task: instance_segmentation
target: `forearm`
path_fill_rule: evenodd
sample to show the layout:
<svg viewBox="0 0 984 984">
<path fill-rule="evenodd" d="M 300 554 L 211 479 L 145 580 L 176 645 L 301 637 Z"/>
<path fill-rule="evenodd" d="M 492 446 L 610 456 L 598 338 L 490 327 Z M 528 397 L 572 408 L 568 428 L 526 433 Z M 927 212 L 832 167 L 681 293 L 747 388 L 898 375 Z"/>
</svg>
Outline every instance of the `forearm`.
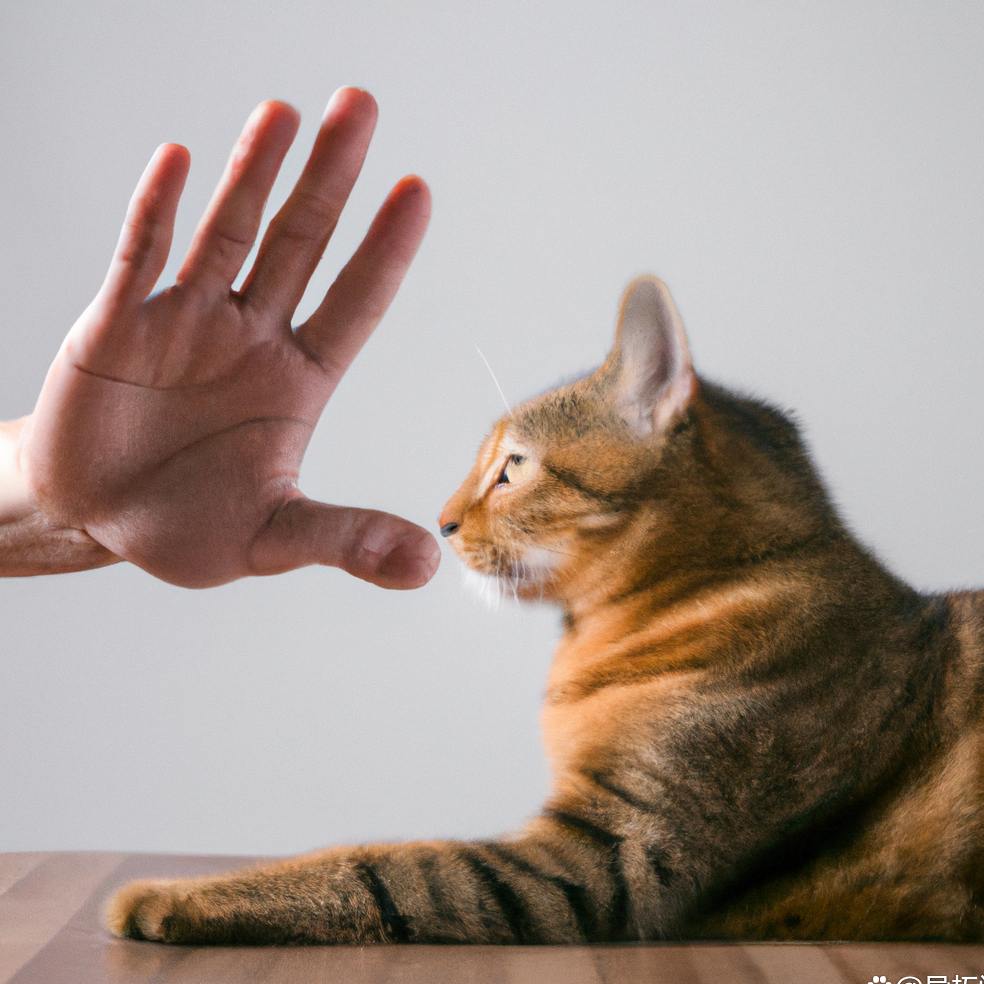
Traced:
<svg viewBox="0 0 984 984">
<path fill-rule="evenodd" d="M 117 562 L 119 558 L 82 531 L 54 524 L 46 517 L 31 494 L 28 481 L 19 464 L 18 442 L 27 418 L 11 422 L 0 422 L 0 576 L 25 576 L 69 572 L 95 568 Z"/>
</svg>

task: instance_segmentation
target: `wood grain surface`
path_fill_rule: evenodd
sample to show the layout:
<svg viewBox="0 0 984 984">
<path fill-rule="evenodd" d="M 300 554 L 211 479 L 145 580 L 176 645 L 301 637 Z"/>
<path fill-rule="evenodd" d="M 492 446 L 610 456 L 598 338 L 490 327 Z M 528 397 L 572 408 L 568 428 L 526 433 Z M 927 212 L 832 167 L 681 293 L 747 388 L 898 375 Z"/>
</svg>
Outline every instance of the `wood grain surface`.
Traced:
<svg viewBox="0 0 984 984">
<path fill-rule="evenodd" d="M 258 859 L 112 853 L 35 853 L 0 854 L 0 984 L 237 984 L 256 981 L 291 984 L 310 982 L 424 984 L 470 984 L 480 982 L 503 984 L 761 984 L 868 984 L 875 980 L 901 984 L 984 984 L 984 946 L 840 943 L 812 945 L 765 944 L 725 945 L 680 943 L 562 947 L 412 946 L 273 948 L 231 947 L 176 947 L 114 939 L 102 925 L 101 909 L 113 889 L 130 879 L 146 877 L 177 877 L 226 870 Z"/>
</svg>

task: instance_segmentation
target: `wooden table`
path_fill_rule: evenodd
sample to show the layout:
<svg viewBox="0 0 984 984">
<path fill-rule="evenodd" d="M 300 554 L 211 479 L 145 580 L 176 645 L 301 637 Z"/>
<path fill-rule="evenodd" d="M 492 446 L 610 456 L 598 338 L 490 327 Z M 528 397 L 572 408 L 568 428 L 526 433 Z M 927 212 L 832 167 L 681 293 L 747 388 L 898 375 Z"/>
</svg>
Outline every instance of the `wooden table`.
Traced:
<svg viewBox="0 0 984 984">
<path fill-rule="evenodd" d="M 176 947 L 114 939 L 102 925 L 101 906 L 115 887 L 133 878 L 201 874 L 229 869 L 253 859 L 89 852 L 0 854 L 0 984 L 94 984 L 100 982 L 143 984 L 236 984 L 255 981 L 285 984 L 371 982 L 465 984 L 484 982 L 544 984 L 664 984 L 867 984 L 877 978 L 896 984 L 908 977 L 906 984 L 954 984 L 984 984 L 984 946 L 860 944 L 783 945 L 661 944 L 569 947 L 413 946 L 280 948 Z"/>
</svg>

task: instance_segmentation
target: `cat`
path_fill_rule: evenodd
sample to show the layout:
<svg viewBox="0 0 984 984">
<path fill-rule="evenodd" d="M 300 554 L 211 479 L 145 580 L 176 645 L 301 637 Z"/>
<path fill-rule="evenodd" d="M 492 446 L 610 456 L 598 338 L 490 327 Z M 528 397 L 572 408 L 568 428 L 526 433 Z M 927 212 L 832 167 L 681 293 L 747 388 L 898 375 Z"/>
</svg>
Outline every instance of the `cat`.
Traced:
<svg viewBox="0 0 984 984">
<path fill-rule="evenodd" d="M 564 628 L 548 678 L 542 727 L 555 778 L 543 811 L 513 835 L 482 842 L 429 842 L 332 849 L 223 876 L 128 885 L 110 901 L 107 923 L 118 935 L 182 943 L 547 943 L 683 939 L 984 941 L 984 591 L 922 596 L 895 577 L 858 544 L 837 516 L 791 420 L 764 403 L 729 393 L 695 374 L 680 317 L 664 283 L 642 276 L 623 296 L 613 351 L 596 373 L 514 408 L 492 429 L 469 476 L 441 513 L 440 527 L 466 565 L 521 599 L 550 601 L 562 608 Z"/>
</svg>

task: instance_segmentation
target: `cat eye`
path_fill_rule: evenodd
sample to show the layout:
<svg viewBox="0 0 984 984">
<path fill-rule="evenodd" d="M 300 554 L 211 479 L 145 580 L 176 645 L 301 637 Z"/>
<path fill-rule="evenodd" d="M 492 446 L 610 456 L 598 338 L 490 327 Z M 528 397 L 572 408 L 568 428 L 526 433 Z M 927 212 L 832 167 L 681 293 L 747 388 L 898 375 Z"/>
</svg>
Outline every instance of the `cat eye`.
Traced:
<svg viewBox="0 0 984 984">
<path fill-rule="evenodd" d="M 530 463 L 523 455 L 513 454 L 507 459 L 495 487 L 505 484 L 513 483 L 520 479 L 529 469 Z"/>
</svg>

